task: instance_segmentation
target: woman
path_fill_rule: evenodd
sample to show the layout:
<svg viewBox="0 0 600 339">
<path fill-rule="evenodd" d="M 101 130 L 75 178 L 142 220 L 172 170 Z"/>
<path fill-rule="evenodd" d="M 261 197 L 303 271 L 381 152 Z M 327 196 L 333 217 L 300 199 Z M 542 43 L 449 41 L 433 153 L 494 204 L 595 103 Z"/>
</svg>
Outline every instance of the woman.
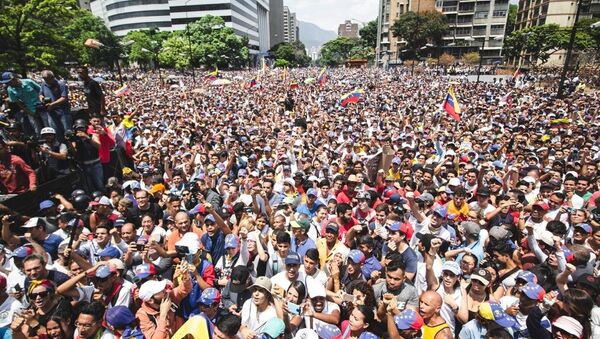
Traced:
<svg viewBox="0 0 600 339">
<path fill-rule="evenodd" d="M 363 333 L 368 331 L 373 328 L 375 322 L 373 309 L 363 305 L 359 305 L 355 307 L 350 315 L 348 320 L 344 320 L 341 325 L 342 334 L 336 338 L 344 339 L 351 338 L 359 338 Z"/>
<path fill-rule="evenodd" d="M 478 313 L 479 306 L 481 303 L 490 299 L 490 287 L 492 283 L 492 275 L 487 269 L 480 268 L 471 275 L 471 283 L 467 286 L 461 284 L 461 303 L 455 317 L 463 324 L 466 324 L 470 320 L 475 319 Z"/>
<path fill-rule="evenodd" d="M 27 293 L 30 301 L 30 307 L 22 314 L 23 322 L 17 326 L 20 333 L 26 337 L 30 336 L 43 335 L 47 334 L 46 324 L 54 313 L 63 314 L 71 314 L 72 310 L 70 302 L 65 298 L 55 293 L 56 288 L 53 282 L 46 280 L 33 280 L 30 285 Z M 13 331 L 13 337 L 18 337 L 16 331 Z"/>
<path fill-rule="evenodd" d="M 443 298 L 443 304 L 440 310 L 440 314 L 448 324 L 454 334 L 455 332 L 456 324 L 456 316 L 462 303 L 462 295 L 460 285 L 460 280 L 461 268 L 456 262 L 452 261 L 445 262 L 442 267 L 442 277 L 436 277 L 433 269 L 433 265 L 427 263 L 431 261 L 431 255 L 426 255 L 426 274 L 428 290 L 437 292 Z"/>
<path fill-rule="evenodd" d="M 138 236 L 142 237 L 146 239 L 155 239 L 153 240 L 160 239 L 157 243 L 161 243 L 166 236 L 166 231 L 161 227 L 156 227 L 152 216 L 148 214 L 144 214 L 141 218 L 141 223 L 142 227 L 138 231 Z"/>
<path fill-rule="evenodd" d="M 271 293 L 272 284 L 269 278 L 263 276 L 257 278 L 254 284 L 249 288 L 252 295 L 251 299 L 247 300 L 242 307 L 241 315 L 242 323 L 240 330 L 240 332 L 244 338 L 258 336 L 262 327 L 270 318 L 277 317 L 277 313 L 273 303 L 273 297 Z"/>
<path fill-rule="evenodd" d="M 478 258 L 474 254 L 470 253 L 465 253 L 462 258 L 460 262 L 461 273 L 460 275 L 461 283 L 469 284 L 470 280 L 470 275 L 474 272 L 478 265 Z"/>
<path fill-rule="evenodd" d="M 47 338 L 48 339 L 72 339 L 72 327 L 66 322 L 65 322 L 64 318 L 56 315 L 54 315 L 46 322 L 46 329 L 47 335 L 38 337 L 41 339 Z"/>
<path fill-rule="evenodd" d="M 283 319 L 286 325 L 286 328 L 289 328 L 291 333 L 294 334 L 301 324 L 303 320 L 299 312 L 302 304 L 307 296 L 306 287 L 302 281 L 294 281 L 289 287 L 286 293 L 286 296 L 284 300 L 279 299 L 275 299 L 275 303 L 278 318 Z"/>
</svg>

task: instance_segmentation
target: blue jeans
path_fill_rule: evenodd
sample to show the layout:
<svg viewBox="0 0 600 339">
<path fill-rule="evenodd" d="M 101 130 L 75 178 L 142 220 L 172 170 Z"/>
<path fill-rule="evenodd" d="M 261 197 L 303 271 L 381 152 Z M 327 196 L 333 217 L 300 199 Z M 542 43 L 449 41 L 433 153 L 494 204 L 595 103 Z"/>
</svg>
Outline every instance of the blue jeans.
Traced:
<svg viewBox="0 0 600 339">
<path fill-rule="evenodd" d="M 90 184 L 94 190 L 100 191 L 104 192 L 104 176 L 102 164 L 99 161 L 95 163 L 90 165 L 83 165 L 84 171 L 88 178 Z"/>
<path fill-rule="evenodd" d="M 40 133 L 43 126 L 39 116 L 32 115 L 21 111 L 20 111 L 15 115 L 15 119 L 22 124 L 25 134 L 31 136 L 39 136 Z"/>
</svg>

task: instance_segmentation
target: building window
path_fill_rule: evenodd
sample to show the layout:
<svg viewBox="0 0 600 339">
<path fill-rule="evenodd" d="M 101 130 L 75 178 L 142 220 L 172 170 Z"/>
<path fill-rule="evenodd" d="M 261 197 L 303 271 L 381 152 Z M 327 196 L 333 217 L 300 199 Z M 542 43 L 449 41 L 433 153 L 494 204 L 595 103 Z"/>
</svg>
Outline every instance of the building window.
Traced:
<svg viewBox="0 0 600 339">
<path fill-rule="evenodd" d="M 483 19 L 488 17 L 488 12 L 487 12 L 480 11 L 475 13 L 474 18 L 479 19 Z"/>
<path fill-rule="evenodd" d="M 506 16 L 507 12 L 506 10 L 496 10 L 494 11 L 493 12 L 493 17 L 502 17 Z"/>
<path fill-rule="evenodd" d="M 143 5 L 160 4 L 168 4 L 168 0 L 130 0 L 128 1 L 123 1 L 110 4 L 106 6 L 106 10 L 109 11 L 113 9 L 123 8 L 131 6 Z"/>
<path fill-rule="evenodd" d="M 156 10 L 154 11 L 150 11 L 130 12 L 122 13 L 109 16 L 107 20 L 112 21 L 123 19 L 133 18 L 140 17 L 149 17 L 164 16 L 169 17 L 171 11 L 167 10 Z"/>
</svg>

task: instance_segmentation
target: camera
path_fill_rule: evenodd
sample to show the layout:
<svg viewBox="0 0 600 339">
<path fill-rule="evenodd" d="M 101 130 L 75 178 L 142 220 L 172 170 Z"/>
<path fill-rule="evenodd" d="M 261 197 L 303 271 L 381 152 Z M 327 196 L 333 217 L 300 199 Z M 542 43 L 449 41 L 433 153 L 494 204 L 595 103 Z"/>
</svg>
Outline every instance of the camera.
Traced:
<svg viewBox="0 0 600 339">
<path fill-rule="evenodd" d="M 66 132 L 65 130 L 64 137 L 66 141 L 72 142 L 77 141 L 77 136 L 75 134 L 72 130 L 67 130 Z"/>
<path fill-rule="evenodd" d="M 189 248 L 186 246 L 175 246 L 177 259 L 178 258 L 182 259 L 185 258 L 189 253 Z"/>
</svg>

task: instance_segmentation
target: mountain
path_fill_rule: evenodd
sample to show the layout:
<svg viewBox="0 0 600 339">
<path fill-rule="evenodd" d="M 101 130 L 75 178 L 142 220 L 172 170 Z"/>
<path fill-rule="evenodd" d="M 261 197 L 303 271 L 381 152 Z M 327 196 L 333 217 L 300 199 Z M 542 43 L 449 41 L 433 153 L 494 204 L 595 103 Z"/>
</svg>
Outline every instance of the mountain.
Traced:
<svg viewBox="0 0 600 339">
<path fill-rule="evenodd" d="M 320 47 L 326 42 L 336 38 L 338 33 L 331 31 L 325 30 L 314 24 L 308 22 L 298 21 L 299 27 L 299 39 L 306 47 L 309 51 L 313 47 Z"/>
</svg>

